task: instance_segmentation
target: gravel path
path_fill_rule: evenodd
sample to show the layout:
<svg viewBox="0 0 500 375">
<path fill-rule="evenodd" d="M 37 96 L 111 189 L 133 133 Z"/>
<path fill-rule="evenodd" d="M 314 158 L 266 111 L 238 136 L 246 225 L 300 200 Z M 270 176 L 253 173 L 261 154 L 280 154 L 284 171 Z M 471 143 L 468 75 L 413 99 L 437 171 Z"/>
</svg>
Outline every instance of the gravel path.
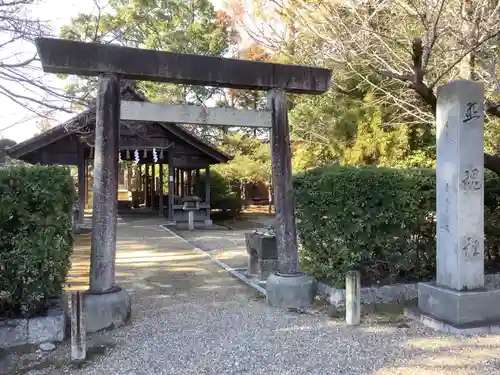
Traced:
<svg viewBox="0 0 500 375">
<path fill-rule="evenodd" d="M 252 230 L 235 230 L 223 229 L 215 231 L 211 229 L 209 230 L 201 230 L 189 231 L 175 230 L 176 233 L 198 248 L 208 252 L 217 259 L 223 262 L 233 269 L 243 268 L 247 268 L 248 259 L 245 242 L 245 233 Z"/>
<path fill-rule="evenodd" d="M 246 286 L 228 276 L 226 272 L 207 260 L 205 255 L 194 252 L 189 246 L 159 227 L 160 222 L 153 220 L 119 224 L 117 272 L 123 284 L 133 293 L 133 321 L 129 326 L 90 337 L 92 358 L 80 368 L 67 365 L 68 343 L 61 344 L 46 365 L 36 367 L 25 373 L 33 375 L 48 374 L 142 374 L 147 375 L 214 374 L 286 375 L 387 374 L 500 374 L 500 336 L 459 338 L 439 334 L 421 327 L 399 328 L 390 324 L 364 324 L 355 328 L 346 327 L 341 320 L 334 320 L 321 313 L 297 314 L 280 311 L 269 306 Z"/>
</svg>

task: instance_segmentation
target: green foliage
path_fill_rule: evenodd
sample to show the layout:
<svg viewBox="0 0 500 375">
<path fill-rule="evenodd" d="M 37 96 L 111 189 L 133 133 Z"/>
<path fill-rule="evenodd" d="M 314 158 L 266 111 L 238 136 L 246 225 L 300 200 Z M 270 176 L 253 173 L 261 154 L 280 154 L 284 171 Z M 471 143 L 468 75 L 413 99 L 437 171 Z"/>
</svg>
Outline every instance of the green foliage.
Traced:
<svg viewBox="0 0 500 375">
<path fill-rule="evenodd" d="M 363 274 L 363 279 L 372 282 L 376 280 L 394 281 L 401 277 L 419 279 L 430 277 L 435 267 L 435 252 L 434 225 L 430 218 L 435 207 L 434 172 L 430 170 L 402 170 L 367 167 L 326 167 L 298 176 L 295 181 L 299 235 L 303 248 L 301 252 L 305 267 L 317 277 L 326 279 L 341 287 L 344 282 L 345 272 L 352 268 L 360 268 Z"/>
<path fill-rule="evenodd" d="M 269 181 L 271 174 L 271 162 L 269 144 L 265 143 L 251 136 L 239 133 L 234 133 L 225 135 L 221 148 L 234 157 L 229 163 L 217 165 L 216 170 L 230 181 L 239 180 L 250 182 L 264 182 Z"/>
<path fill-rule="evenodd" d="M 31 316 L 44 313 L 49 297 L 60 296 L 70 265 L 70 258 L 72 251 L 72 207 L 76 196 L 73 181 L 68 170 L 61 167 L 31 166 L 27 167 L 13 167 L 0 169 L 0 316 Z"/>
<path fill-rule="evenodd" d="M 435 140 L 428 127 L 422 125 L 414 126 L 393 121 L 393 115 L 388 108 L 380 104 L 378 99 L 369 88 L 362 92 L 359 87 L 351 97 L 331 91 L 322 96 L 298 97 L 295 101 L 295 106 L 289 114 L 294 138 L 302 141 L 294 153 L 294 171 L 302 171 L 313 166 L 335 162 L 350 165 L 374 165 L 388 167 L 433 167 Z"/>
<path fill-rule="evenodd" d="M 215 171 L 211 171 L 210 176 L 211 185 L 210 202 L 212 210 L 220 210 L 225 216 L 236 217 L 242 211 L 243 203 L 238 195 L 231 191 L 230 183 L 228 179 L 224 178 L 222 175 Z M 205 174 L 200 175 L 200 185 L 205 187 Z"/>
<path fill-rule="evenodd" d="M 347 167 L 329 166 L 298 175 L 294 181 L 297 206 L 298 230 L 302 246 L 301 255 L 304 267 L 316 277 L 327 280 L 339 287 L 343 287 L 345 272 L 352 268 L 359 268 L 365 285 L 403 281 L 429 280 L 435 276 L 436 243 L 435 236 L 435 171 L 431 169 L 394 169 L 367 167 Z M 500 193 L 498 178 L 487 175 L 485 186 L 485 233 L 487 250 L 485 260 L 486 269 L 499 266 L 498 251 L 500 247 L 499 214 L 498 210 Z"/>
<path fill-rule="evenodd" d="M 231 37 L 230 21 L 222 14 L 217 13 L 209 0 L 160 0 L 156 1 L 146 0 L 111 0 L 102 15 L 97 17 L 92 14 L 81 14 L 61 29 L 61 37 L 68 39 L 101 43 L 117 42 L 123 45 L 158 50 L 206 55 L 223 56 L 229 49 Z M 215 93 L 217 89 L 198 86 L 188 86 L 145 82 L 140 84 L 149 99 L 153 101 L 175 103 L 192 102 L 200 104 Z M 96 79 L 84 79 L 68 85 L 67 90 L 73 93 L 78 93 L 83 96 L 94 90 Z"/>
</svg>

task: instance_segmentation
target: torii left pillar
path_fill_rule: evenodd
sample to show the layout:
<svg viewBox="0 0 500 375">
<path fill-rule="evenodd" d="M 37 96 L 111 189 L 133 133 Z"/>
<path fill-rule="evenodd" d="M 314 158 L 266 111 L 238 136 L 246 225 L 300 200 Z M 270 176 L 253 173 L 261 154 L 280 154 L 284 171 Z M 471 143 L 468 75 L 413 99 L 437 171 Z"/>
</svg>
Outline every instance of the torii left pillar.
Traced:
<svg viewBox="0 0 500 375">
<path fill-rule="evenodd" d="M 106 328 L 120 326 L 126 323 L 130 316 L 130 298 L 127 292 L 115 284 L 116 231 L 117 227 L 119 133 L 120 121 L 120 80 L 117 74 L 99 75 L 96 112 L 94 171 L 92 232 L 91 249 L 90 286 L 85 298 L 85 304 L 87 327 L 87 332 L 95 332 Z"/>
</svg>

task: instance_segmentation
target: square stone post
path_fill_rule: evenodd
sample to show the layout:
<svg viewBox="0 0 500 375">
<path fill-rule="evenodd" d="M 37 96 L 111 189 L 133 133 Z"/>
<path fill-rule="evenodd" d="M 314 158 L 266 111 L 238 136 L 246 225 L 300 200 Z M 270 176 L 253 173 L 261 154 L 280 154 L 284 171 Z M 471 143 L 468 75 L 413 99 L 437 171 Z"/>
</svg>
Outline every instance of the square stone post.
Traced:
<svg viewBox="0 0 500 375">
<path fill-rule="evenodd" d="M 436 125 L 437 143 L 436 189 L 437 193 L 437 284 L 451 289 L 463 291 L 477 289 L 484 286 L 484 147 L 483 106 L 484 90 L 482 84 L 470 81 L 454 81 L 438 89 L 438 101 Z"/>
<path fill-rule="evenodd" d="M 437 274 L 436 283 L 419 283 L 419 307 L 422 312 L 451 325 L 458 326 L 469 324 L 487 325 L 489 321 L 500 319 L 500 290 L 484 290 L 484 138 L 484 106 L 484 85 L 477 82 L 460 80 L 451 82 L 437 89 L 437 110 L 436 125 L 437 147 L 436 187 L 437 199 Z"/>
<path fill-rule="evenodd" d="M 91 250 L 90 283 L 90 291 L 94 293 L 104 293 L 115 288 L 115 264 L 116 242 L 118 179 L 119 124 L 120 118 L 120 81 L 118 75 L 100 75 L 98 85 L 96 116 L 93 194 L 93 208 Z"/>
</svg>

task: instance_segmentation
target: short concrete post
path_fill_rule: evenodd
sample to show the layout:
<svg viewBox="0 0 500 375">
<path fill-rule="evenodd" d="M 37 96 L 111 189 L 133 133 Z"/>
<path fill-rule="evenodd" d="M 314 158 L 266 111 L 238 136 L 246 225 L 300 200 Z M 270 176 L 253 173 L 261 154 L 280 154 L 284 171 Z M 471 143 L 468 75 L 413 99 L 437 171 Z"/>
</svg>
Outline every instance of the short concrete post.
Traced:
<svg viewBox="0 0 500 375">
<path fill-rule="evenodd" d="M 360 322 L 361 309 L 360 286 L 360 273 L 357 271 L 349 271 L 346 275 L 346 321 L 347 325 L 358 325 Z"/>
<path fill-rule="evenodd" d="M 188 229 L 191 231 L 195 230 L 194 229 L 194 211 L 190 210 L 189 212 L 188 210 Z"/>
<path fill-rule="evenodd" d="M 86 332 L 85 317 L 83 293 L 80 291 L 72 291 L 70 297 L 70 302 L 71 332 L 71 361 L 83 361 L 86 357 Z"/>
</svg>

